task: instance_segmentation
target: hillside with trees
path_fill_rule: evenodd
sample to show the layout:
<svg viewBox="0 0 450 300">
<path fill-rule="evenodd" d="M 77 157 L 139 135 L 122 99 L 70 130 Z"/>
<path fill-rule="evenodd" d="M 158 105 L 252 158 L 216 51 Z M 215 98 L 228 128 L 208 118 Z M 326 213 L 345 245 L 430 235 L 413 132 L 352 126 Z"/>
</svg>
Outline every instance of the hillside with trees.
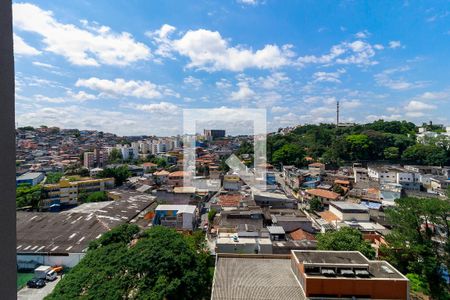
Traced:
<svg viewBox="0 0 450 300">
<path fill-rule="evenodd" d="M 158 226 L 140 233 L 139 228 L 135 225 L 124 224 L 106 233 L 97 240 L 92 242 L 86 255 L 70 272 L 63 277 L 54 290 L 46 299 L 168 299 L 209 299 L 212 276 L 208 263 L 209 255 L 203 251 L 201 244 L 204 238 L 200 238 L 195 233 L 191 236 L 185 236 L 172 229 Z"/>
<path fill-rule="evenodd" d="M 357 124 L 353 126 L 336 128 L 334 124 L 305 125 L 297 127 L 287 134 L 276 134 L 268 136 L 267 145 L 268 160 L 275 165 L 295 165 L 299 167 L 303 166 L 307 163 L 303 158 L 307 156 L 331 165 L 338 166 L 350 161 L 387 161 L 393 163 L 402 163 L 436 165 L 450 165 L 450 142 L 445 140 L 445 138 L 427 139 L 423 145 L 416 142 L 416 135 L 419 129 L 414 123 L 403 121 L 387 121 L 379 120 L 372 123 L 364 124 Z"/>
</svg>

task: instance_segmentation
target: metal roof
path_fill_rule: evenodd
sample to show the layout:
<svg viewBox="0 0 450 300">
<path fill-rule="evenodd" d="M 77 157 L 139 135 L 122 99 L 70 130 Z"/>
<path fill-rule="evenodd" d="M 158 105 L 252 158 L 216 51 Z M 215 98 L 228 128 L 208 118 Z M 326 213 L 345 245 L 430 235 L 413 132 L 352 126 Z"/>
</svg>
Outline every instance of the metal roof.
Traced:
<svg viewBox="0 0 450 300">
<path fill-rule="evenodd" d="M 275 258 L 251 257 L 243 255 L 235 257 L 228 257 L 219 254 L 217 258 L 212 291 L 212 300 L 239 299 L 254 300 L 259 299 L 272 300 L 299 300 L 306 299 L 300 285 L 291 269 L 291 263 L 290 259 L 284 258 Z"/>
</svg>

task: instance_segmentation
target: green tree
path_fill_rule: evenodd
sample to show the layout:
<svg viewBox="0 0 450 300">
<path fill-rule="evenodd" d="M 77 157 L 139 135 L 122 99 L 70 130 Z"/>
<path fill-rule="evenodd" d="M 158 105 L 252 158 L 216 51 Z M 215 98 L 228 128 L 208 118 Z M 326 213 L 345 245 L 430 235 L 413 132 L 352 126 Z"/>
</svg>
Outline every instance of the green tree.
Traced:
<svg viewBox="0 0 450 300">
<path fill-rule="evenodd" d="M 322 202 L 318 197 L 314 196 L 309 202 L 309 209 L 311 212 L 314 211 L 321 211 L 323 208 Z"/>
<path fill-rule="evenodd" d="M 333 192 L 337 193 L 341 195 L 344 195 L 345 192 L 343 188 L 339 185 L 338 184 L 334 184 L 332 188 Z"/>
<path fill-rule="evenodd" d="M 23 207 L 30 206 L 34 209 L 38 208 L 41 197 L 42 191 L 42 187 L 39 185 L 32 186 L 29 184 L 21 184 L 17 186 L 16 191 L 16 206 L 19 208 Z"/>
<path fill-rule="evenodd" d="M 110 153 L 108 157 L 108 161 L 112 163 L 117 163 L 121 162 L 123 158 L 120 150 L 116 148 L 113 148 Z"/>
<path fill-rule="evenodd" d="M 95 192 L 94 192 L 87 194 L 87 197 L 81 201 L 85 203 L 98 202 L 107 201 L 108 199 L 107 193 L 104 191 L 97 191 Z"/>
<path fill-rule="evenodd" d="M 206 299 L 210 297 L 210 289 L 212 278 L 209 268 L 209 254 L 198 250 L 199 245 L 192 242 L 191 237 L 186 237 L 172 229 L 160 226 L 156 226 L 139 235 L 137 225 L 125 224 L 104 234 L 99 240 L 92 242 L 86 255 L 70 272 L 63 277 L 52 292 L 44 299 L 76 299 L 80 298 L 93 299 L 168 299 Z M 137 242 L 132 244 L 130 242 L 133 238 L 138 238 Z"/>
<path fill-rule="evenodd" d="M 113 168 L 106 168 L 98 173 L 97 176 L 99 178 L 109 178 L 113 177 L 115 180 L 115 185 L 117 186 L 121 186 L 131 175 L 127 165 L 122 165 L 124 166 L 120 166 Z"/>
<path fill-rule="evenodd" d="M 372 144 L 372 143 L 367 135 L 363 134 L 354 134 L 346 137 L 346 141 L 348 145 L 348 149 L 352 160 L 368 159 L 369 157 L 369 150 Z"/>
<path fill-rule="evenodd" d="M 375 250 L 371 246 L 369 242 L 364 240 L 360 231 L 356 229 L 348 227 L 345 227 L 341 229 L 336 231 L 329 231 L 325 233 L 317 235 L 318 242 L 317 247 L 318 250 L 331 250 L 354 251 L 359 251 L 368 258 L 371 259 L 375 258 Z"/>
<path fill-rule="evenodd" d="M 408 161 L 418 164 L 433 165 L 444 165 L 448 159 L 446 151 L 442 148 L 435 145 L 427 144 L 416 144 L 409 147 L 404 151 L 402 155 L 402 159 Z"/>
<path fill-rule="evenodd" d="M 403 273 L 413 273 L 419 276 L 421 281 L 428 282 L 430 294 L 437 299 L 447 299 L 444 297 L 449 295 L 448 287 L 444 283 L 441 274 L 442 265 L 449 265 L 449 253 L 450 245 L 449 241 L 450 233 L 450 202 L 447 200 L 443 200 L 435 198 L 414 198 L 406 197 L 395 200 L 396 205 L 388 209 L 386 213 L 389 221 L 393 226 L 392 230 L 386 237 L 389 246 L 382 249 L 381 252 L 385 254 L 387 259 Z M 434 239 L 434 228 L 439 227 L 446 233 L 446 241 L 442 244 Z"/>
<path fill-rule="evenodd" d="M 305 152 L 299 145 L 293 144 L 286 144 L 279 149 L 274 152 L 272 156 L 272 161 L 276 164 L 290 165 L 294 165 L 299 167 L 304 165 L 305 163 L 304 158 L 306 153 Z"/>
<path fill-rule="evenodd" d="M 208 215 L 208 221 L 210 225 L 213 223 L 214 218 L 217 213 L 217 210 L 214 208 L 213 208 L 209 210 Z"/>
<path fill-rule="evenodd" d="M 64 174 L 60 172 L 50 172 L 46 174 L 46 182 L 47 184 L 51 184 L 58 183 L 63 176 Z"/>
<path fill-rule="evenodd" d="M 393 160 L 399 158 L 399 148 L 397 147 L 387 147 L 389 148 L 385 148 L 383 154 L 384 154 L 384 158 L 389 160 Z"/>
</svg>

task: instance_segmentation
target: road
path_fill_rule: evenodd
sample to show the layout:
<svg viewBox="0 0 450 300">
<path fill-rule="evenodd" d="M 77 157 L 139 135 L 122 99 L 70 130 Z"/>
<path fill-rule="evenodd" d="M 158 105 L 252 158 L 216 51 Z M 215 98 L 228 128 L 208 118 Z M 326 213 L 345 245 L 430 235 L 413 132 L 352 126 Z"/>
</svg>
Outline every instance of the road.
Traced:
<svg viewBox="0 0 450 300">
<path fill-rule="evenodd" d="M 60 276 L 58 276 L 57 279 L 51 282 L 47 282 L 45 287 L 41 288 L 42 289 L 33 288 L 29 288 L 26 286 L 17 292 L 17 299 L 22 300 L 42 300 L 46 296 L 52 292 L 56 285 L 60 280 Z"/>
</svg>

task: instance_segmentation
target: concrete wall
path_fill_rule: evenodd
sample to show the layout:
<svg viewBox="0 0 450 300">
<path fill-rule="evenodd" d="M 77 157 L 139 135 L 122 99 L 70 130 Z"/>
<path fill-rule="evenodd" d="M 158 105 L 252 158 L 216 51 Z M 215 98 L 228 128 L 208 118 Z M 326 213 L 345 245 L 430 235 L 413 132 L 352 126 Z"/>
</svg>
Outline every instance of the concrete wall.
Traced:
<svg viewBox="0 0 450 300">
<path fill-rule="evenodd" d="M 17 264 L 19 269 L 23 268 L 27 268 L 32 265 L 47 265 L 51 266 L 56 265 L 60 265 L 71 268 L 78 264 L 81 259 L 85 256 L 85 253 L 70 253 L 66 256 L 52 256 L 54 255 L 49 256 L 44 254 L 39 254 L 35 255 L 29 254 L 17 254 Z"/>
</svg>

